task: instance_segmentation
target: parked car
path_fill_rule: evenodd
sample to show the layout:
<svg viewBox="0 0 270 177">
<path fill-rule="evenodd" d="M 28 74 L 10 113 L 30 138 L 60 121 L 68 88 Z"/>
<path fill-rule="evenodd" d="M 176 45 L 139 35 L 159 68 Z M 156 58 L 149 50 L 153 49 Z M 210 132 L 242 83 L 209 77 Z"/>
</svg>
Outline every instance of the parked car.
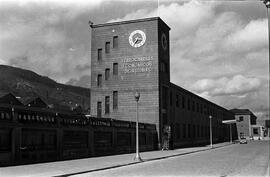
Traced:
<svg viewBox="0 0 270 177">
<path fill-rule="evenodd" d="M 241 137 L 239 141 L 241 145 L 242 144 L 247 144 L 247 139 L 245 137 Z"/>
</svg>

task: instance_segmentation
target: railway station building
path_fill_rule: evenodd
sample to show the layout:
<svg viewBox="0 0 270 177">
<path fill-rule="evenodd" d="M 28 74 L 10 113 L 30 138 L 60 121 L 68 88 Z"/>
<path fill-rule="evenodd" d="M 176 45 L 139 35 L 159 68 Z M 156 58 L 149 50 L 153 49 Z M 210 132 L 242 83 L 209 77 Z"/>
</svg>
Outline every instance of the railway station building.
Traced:
<svg viewBox="0 0 270 177">
<path fill-rule="evenodd" d="M 110 118 L 128 121 L 136 121 L 136 102 L 134 98 L 135 91 L 140 93 L 139 106 L 139 121 L 143 123 L 148 123 L 156 125 L 158 136 L 159 148 L 164 147 L 165 143 L 171 148 L 209 143 L 209 135 L 210 127 L 209 122 L 212 121 L 213 141 L 218 142 L 229 140 L 229 126 L 221 123 L 224 120 L 230 120 L 234 119 L 234 114 L 226 109 L 174 84 L 170 82 L 170 27 L 163 20 L 158 17 L 149 18 L 134 20 L 101 24 L 90 24 L 92 30 L 91 37 L 91 115 L 103 118 Z M 236 128 L 234 127 L 233 135 L 237 138 Z M 210 121 L 209 117 L 213 118 Z"/>
</svg>

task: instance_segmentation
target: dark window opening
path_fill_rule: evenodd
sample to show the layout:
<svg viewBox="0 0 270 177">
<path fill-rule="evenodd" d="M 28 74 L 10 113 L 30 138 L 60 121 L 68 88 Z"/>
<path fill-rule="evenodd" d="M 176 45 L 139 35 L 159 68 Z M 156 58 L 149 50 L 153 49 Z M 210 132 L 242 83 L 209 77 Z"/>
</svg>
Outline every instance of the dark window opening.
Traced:
<svg viewBox="0 0 270 177">
<path fill-rule="evenodd" d="M 105 53 L 110 53 L 110 42 L 106 42 L 105 45 Z"/>
<path fill-rule="evenodd" d="M 110 112 L 110 97 L 109 96 L 105 96 L 105 114 L 109 114 Z"/>
<path fill-rule="evenodd" d="M 185 98 L 186 97 L 182 96 L 182 108 L 185 108 Z"/>
<path fill-rule="evenodd" d="M 254 135 L 258 135 L 259 133 L 258 129 L 256 127 L 254 130 L 253 128 L 253 133 Z"/>
<path fill-rule="evenodd" d="M 118 36 L 114 36 L 113 39 L 113 48 L 118 48 Z"/>
<path fill-rule="evenodd" d="M 243 116 L 240 116 L 239 119 L 239 121 L 243 121 Z"/>
<path fill-rule="evenodd" d="M 102 60 L 102 49 L 98 49 L 98 59 L 99 61 Z"/>
<path fill-rule="evenodd" d="M 113 75 L 118 75 L 118 63 L 113 63 Z"/>
<path fill-rule="evenodd" d="M 169 68 L 168 70 L 168 64 L 166 62 L 162 61 L 161 60 L 160 67 L 161 72 L 168 73 Z"/>
<path fill-rule="evenodd" d="M 100 118 L 102 114 L 102 102 L 97 102 L 97 117 Z"/>
<path fill-rule="evenodd" d="M 113 91 L 113 109 L 117 109 L 118 107 L 118 91 Z"/>
<path fill-rule="evenodd" d="M 180 96 L 176 95 L 176 107 L 179 107 L 179 97 Z"/>
<path fill-rule="evenodd" d="M 98 74 L 97 79 L 97 86 L 100 87 L 102 86 L 102 75 L 100 74 Z"/>
<path fill-rule="evenodd" d="M 105 70 L 105 80 L 108 80 L 110 76 L 110 70 L 111 69 L 107 68 Z"/>
</svg>

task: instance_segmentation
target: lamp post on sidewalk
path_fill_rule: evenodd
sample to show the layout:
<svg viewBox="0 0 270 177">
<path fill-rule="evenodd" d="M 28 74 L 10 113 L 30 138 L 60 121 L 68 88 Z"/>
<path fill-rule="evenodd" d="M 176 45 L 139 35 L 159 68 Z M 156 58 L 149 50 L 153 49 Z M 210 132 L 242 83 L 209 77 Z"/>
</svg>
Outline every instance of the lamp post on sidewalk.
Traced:
<svg viewBox="0 0 270 177">
<path fill-rule="evenodd" d="M 268 73 L 270 78 L 270 20 L 269 22 L 270 18 L 270 14 L 269 10 L 270 6 L 270 0 L 261 0 L 265 5 L 267 9 L 268 26 L 268 55 L 269 53 L 268 58 L 268 65 L 269 63 L 268 70 L 269 68 Z M 268 85 L 270 85 L 270 80 L 267 81 L 269 82 Z M 269 104 L 269 99 L 268 102 Z M 268 113 L 269 115 L 269 112 Z"/>
<path fill-rule="evenodd" d="M 230 143 L 232 143 L 232 124 L 230 122 L 229 127 L 230 125 Z"/>
<path fill-rule="evenodd" d="M 136 92 L 134 96 L 135 97 L 136 105 L 136 155 L 134 159 L 136 161 L 141 162 L 142 160 L 139 153 L 139 126 L 138 121 L 139 123 L 138 118 L 138 102 L 140 97 L 140 93 L 138 92 Z"/>
<path fill-rule="evenodd" d="M 268 38 L 269 42 L 268 40 L 269 43 L 270 44 L 270 26 L 269 22 L 270 16 L 269 10 L 270 6 L 270 0 L 262 0 L 260 1 L 264 1 L 263 2 L 265 5 L 267 9 L 268 24 Z M 269 53 L 269 61 L 270 59 L 270 51 Z M 270 48 L 270 46 L 269 44 L 269 46 Z"/>
<path fill-rule="evenodd" d="M 213 148 L 212 139 L 212 117 L 210 114 L 209 118 L 210 126 L 210 147 Z"/>
</svg>

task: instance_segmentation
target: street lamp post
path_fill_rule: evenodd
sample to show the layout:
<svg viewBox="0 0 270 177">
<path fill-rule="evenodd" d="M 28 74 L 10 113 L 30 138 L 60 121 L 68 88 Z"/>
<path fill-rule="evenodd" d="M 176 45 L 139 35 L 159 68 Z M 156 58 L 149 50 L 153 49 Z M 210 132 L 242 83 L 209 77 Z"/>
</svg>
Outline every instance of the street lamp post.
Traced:
<svg viewBox="0 0 270 177">
<path fill-rule="evenodd" d="M 141 162 L 142 160 L 139 153 L 139 128 L 138 113 L 138 102 L 140 97 L 140 93 L 138 92 L 136 92 L 134 96 L 135 97 L 136 105 L 136 155 L 134 159 L 136 161 Z"/>
<path fill-rule="evenodd" d="M 232 143 L 232 124 L 230 122 L 229 127 L 230 125 L 230 143 Z"/>
<path fill-rule="evenodd" d="M 210 147 L 213 148 L 212 139 L 212 117 L 210 114 L 209 118 L 210 126 Z"/>
<path fill-rule="evenodd" d="M 268 61 L 269 67 L 268 65 L 269 72 L 268 70 L 269 77 L 270 78 L 270 22 L 269 23 L 270 18 L 270 14 L 269 10 L 270 6 L 270 0 L 261 0 L 265 5 L 267 9 L 268 26 L 268 55 L 269 53 L 268 57 Z M 268 85 L 270 85 L 270 80 L 269 78 L 268 82 L 269 82 Z"/>
<path fill-rule="evenodd" d="M 267 9 L 268 24 L 268 39 L 269 41 L 268 42 L 270 43 L 270 26 L 269 22 L 270 16 L 269 10 L 270 6 L 270 0 L 262 0 L 265 5 Z M 270 51 L 269 53 L 269 61 L 270 59 Z"/>
</svg>

